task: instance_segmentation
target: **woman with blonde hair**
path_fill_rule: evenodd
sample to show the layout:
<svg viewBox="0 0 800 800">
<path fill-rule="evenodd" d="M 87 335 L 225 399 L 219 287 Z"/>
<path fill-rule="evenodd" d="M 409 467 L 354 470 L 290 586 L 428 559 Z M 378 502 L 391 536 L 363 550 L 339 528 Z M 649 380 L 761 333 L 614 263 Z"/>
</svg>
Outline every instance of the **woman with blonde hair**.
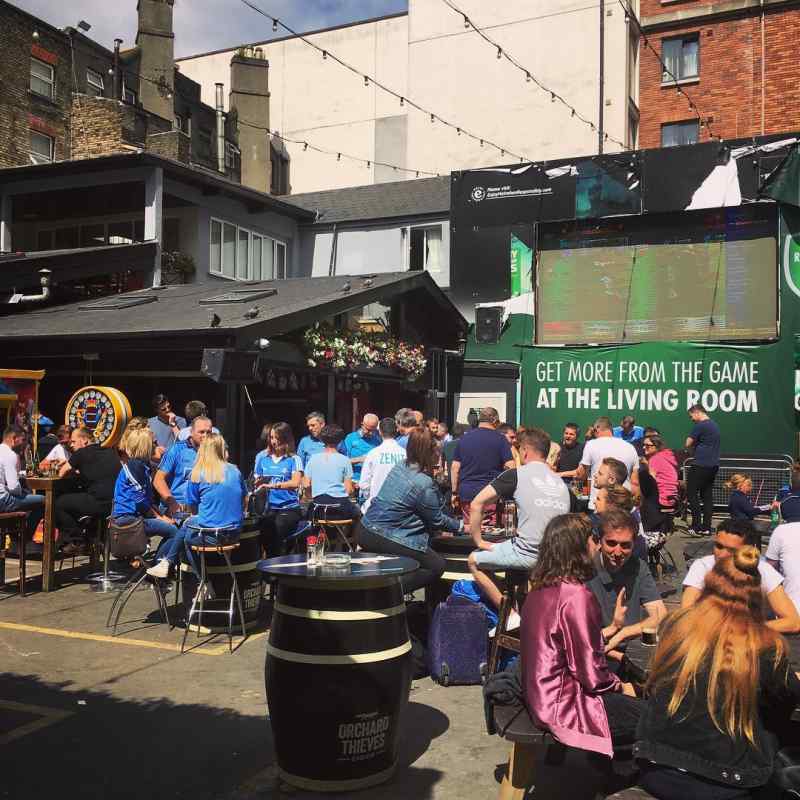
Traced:
<svg viewBox="0 0 800 800">
<path fill-rule="evenodd" d="M 155 446 L 154 439 L 148 427 L 132 429 L 129 424 L 123 435 L 125 457 L 116 480 L 111 515 L 114 522 L 121 525 L 129 524 L 137 518 L 142 518 L 145 532 L 149 536 L 161 536 L 157 554 L 160 561 L 147 572 L 154 577 L 168 577 L 171 569 L 178 564 L 183 546 L 184 532 L 176 526 L 173 520 L 158 513 L 153 498 L 151 462 Z"/>
<path fill-rule="evenodd" d="M 729 514 L 732 519 L 745 519 L 751 521 L 755 529 L 760 533 L 770 533 L 769 523 L 767 520 L 756 520 L 757 515 L 769 513 L 771 504 L 754 505 L 749 496 L 752 492 L 753 486 L 751 478 L 747 474 L 735 473 L 724 483 L 725 487 L 731 492 L 728 507 Z"/>
<path fill-rule="evenodd" d="M 207 544 L 214 544 L 235 539 L 239 534 L 247 503 L 247 490 L 239 468 L 227 461 L 227 448 L 224 438 L 219 434 L 209 433 L 200 445 L 195 465 L 191 472 L 187 493 L 187 503 L 192 509 L 193 513 L 183 525 L 187 530 L 186 547 L 189 560 L 197 573 L 196 564 L 190 546 L 200 542 L 199 529 L 212 529 L 213 533 L 207 533 L 202 537 Z"/>
<path fill-rule="evenodd" d="M 673 614 L 664 621 L 646 688 L 647 700 L 642 711 L 635 752 L 642 765 L 641 785 L 658 799 L 685 797 L 694 800 L 730 800 L 750 797 L 771 778 L 777 746 L 765 723 L 777 710 L 791 710 L 800 699 L 800 680 L 789 670 L 786 641 L 766 625 L 757 547 L 746 545 L 736 550 L 732 557 L 719 560 L 707 577 L 698 602 Z"/>
</svg>

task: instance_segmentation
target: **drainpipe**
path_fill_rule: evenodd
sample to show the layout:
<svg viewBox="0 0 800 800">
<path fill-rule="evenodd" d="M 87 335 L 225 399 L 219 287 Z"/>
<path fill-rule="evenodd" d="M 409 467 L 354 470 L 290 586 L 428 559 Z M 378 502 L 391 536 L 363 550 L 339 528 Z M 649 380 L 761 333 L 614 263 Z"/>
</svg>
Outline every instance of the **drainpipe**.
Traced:
<svg viewBox="0 0 800 800">
<path fill-rule="evenodd" d="M 119 100 L 121 95 L 120 88 L 120 47 L 123 40 L 117 37 L 114 41 L 114 52 L 113 75 L 113 99 Z"/>
<path fill-rule="evenodd" d="M 604 67 L 605 37 L 605 4 L 604 0 L 600 0 L 599 5 L 599 12 L 600 16 L 599 23 L 599 101 L 598 124 L 598 153 L 603 154 L 604 134 L 604 106 L 605 102 L 604 93 L 605 72 Z"/>
<path fill-rule="evenodd" d="M 221 174 L 225 174 L 225 140 L 224 103 L 224 87 L 222 83 L 216 83 L 216 112 L 217 134 L 217 166 L 218 170 Z"/>
</svg>

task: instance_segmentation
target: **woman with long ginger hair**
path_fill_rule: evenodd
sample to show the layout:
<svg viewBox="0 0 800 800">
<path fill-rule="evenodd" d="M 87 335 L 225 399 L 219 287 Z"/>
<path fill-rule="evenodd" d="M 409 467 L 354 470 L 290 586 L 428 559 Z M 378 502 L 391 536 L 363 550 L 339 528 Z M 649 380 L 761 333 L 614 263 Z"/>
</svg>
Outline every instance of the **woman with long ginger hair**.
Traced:
<svg viewBox="0 0 800 800">
<path fill-rule="evenodd" d="M 783 636 L 766 626 L 759 568 L 759 550 L 752 546 L 742 546 L 731 557 L 719 560 L 705 579 L 705 586 L 697 602 L 665 619 L 646 688 L 647 696 L 637 734 L 635 753 L 642 761 L 641 785 L 661 800 L 678 797 L 702 800 L 727 800 L 750 797 L 769 780 L 777 747 L 774 735 L 767 730 L 773 714 L 788 713 L 800 699 L 800 682 L 789 668 Z"/>
</svg>

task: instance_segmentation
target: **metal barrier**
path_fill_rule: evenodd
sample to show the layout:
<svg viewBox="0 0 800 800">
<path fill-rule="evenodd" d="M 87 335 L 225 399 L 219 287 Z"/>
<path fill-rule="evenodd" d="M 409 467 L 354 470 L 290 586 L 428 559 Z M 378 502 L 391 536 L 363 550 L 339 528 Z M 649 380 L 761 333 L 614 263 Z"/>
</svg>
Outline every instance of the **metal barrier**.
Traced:
<svg viewBox="0 0 800 800">
<path fill-rule="evenodd" d="M 753 485 L 751 500 L 755 506 L 769 503 L 776 497 L 780 488 L 790 483 L 794 460 L 792 456 L 785 454 L 728 454 L 720 457 L 720 466 L 713 488 L 714 510 L 727 510 L 731 492 L 724 485 L 734 473 L 745 474 L 751 478 Z M 691 457 L 684 462 L 682 469 L 683 480 L 687 480 L 687 470 L 695 460 Z"/>
</svg>

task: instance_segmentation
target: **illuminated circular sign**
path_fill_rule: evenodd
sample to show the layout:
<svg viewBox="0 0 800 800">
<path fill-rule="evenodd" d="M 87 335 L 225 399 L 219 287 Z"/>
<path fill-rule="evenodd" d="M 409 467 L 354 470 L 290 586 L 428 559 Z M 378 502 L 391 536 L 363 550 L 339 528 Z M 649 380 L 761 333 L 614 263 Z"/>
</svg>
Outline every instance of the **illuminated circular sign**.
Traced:
<svg viewBox="0 0 800 800">
<path fill-rule="evenodd" d="M 65 415 L 65 423 L 73 428 L 84 427 L 91 431 L 95 441 L 105 447 L 113 447 L 121 436 L 131 416 L 131 407 L 125 395 L 113 387 L 86 386 L 74 393 L 67 405 Z"/>
</svg>

